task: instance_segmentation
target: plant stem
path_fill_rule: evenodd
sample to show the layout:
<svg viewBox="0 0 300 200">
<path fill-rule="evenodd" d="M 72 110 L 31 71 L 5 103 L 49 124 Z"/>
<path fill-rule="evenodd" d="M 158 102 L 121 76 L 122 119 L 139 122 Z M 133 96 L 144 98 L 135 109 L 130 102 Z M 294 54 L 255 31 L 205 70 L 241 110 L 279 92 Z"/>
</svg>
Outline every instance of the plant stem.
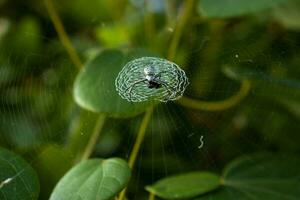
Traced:
<svg viewBox="0 0 300 200">
<path fill-rule="evenodd" d="M 149 200 L 155 200 L 155 196 L 151 191 L 149 194 Z"/>
<path fill-rule="evenodd" d="M 168 27 L 172 27 L 173 25 L 173 20 L 175 17 L 175 9 L 176 11 L 175 7 L 174 2 L 173 0 L 165 0 L 165 10 L 167 19 L 167 23 Z"/>
<path fill-rule="evenodd" d="M 154 37 L 156 31 L 155 24 L 155 19 L 152 10 L 151 3 L 150 5 L 149 1 L 146 1 L 145 4 L 146 8 L 144 22 L 145 20 L 145 32 L 146 38 L 149 43 L 150 46 L 152 46 Z"/>
<path fill-rule="evenodd" d="M 44 0 L 45 5 L 50 17 L 53 24 L 59 37 L 61 42 L 66 50 L 75 66 L 79 69 L 81 68 L 82 64 L 82 63 L 79 57 L 70 40 L 66 32 L 61 20 L 54 7 L 52 0 Z"/>
<path fill-rule="evenodd" d="M 184 7 L 181 14 L 179 18 L 179 20 L 175 28 L 175 31 L 173 37 L 171 41 L 170 47 L 168 53 L 168 59 L 172 61 L 174 58 L 176 54 L 177 48 L 179 44 L 181 36 L 182 36 L 183 30 L 186 24 L 189 19 L 190 15 L 191 15 L 194 4 L 194 0 L 186 0 Z"/>
<path fill-rule="evenodd" d="M 130 155 L 128 163 L 130 168 L 133 168 L 139 151 L 141 145 L 144 139 L 145 134 L 153 112 L 153 108 L 151 105 L 151 107 L 147 109 L 144 116 L 140 127 L 138 133 L 137 138 L 134 145 L 133 149 Z"/>
<path fill-rule="evenodd" d="M 243 80 L 241 84 L 241 86 L 238 92 L 232 96 L 227 99 L 220 101 L 210 102 L 202 101 L 191 99 L 187 97 L 183 97 L 177 102 L 180 104 L 186 107 L 194 109 L 209 111 L 216 111 L 228 109 L 236 105 L 247 96 L 251 88 L 251 84 L 249 80 Z"/>
<path fill-rule="evenodd" d="M 154 107 L 153 109 L 152 105 L 151 107 L 149 107 L 145 113 L 141 124 L 138 133 L 137 138 L 134 144 L 134 146 L 129 158 L 128 164 L 131 169 L 133 169 L 138 153 L 142 143 L 144 139 L 145 134 L 153 112 Z M 125 198 L 126 192 L 126 188 L 120 193 L 119 200 L 123 200 Z"/>
<path fill-rule="evenodd" d="M 68 53 L 69 56 L 74 65 L 79 69 L 83 66 L 82 62 L 80 58 L 72 44 L 70 39 L 66 32 L 62 22 L 57 12 L 56 11 L 54 6 L 52 0 L 44 0 L 45 5 L 56 31 L 62 44 Z M 81 160 L 89 159 L 88 158 L 91 154 L 95 146 L 105 121 L 106 117 L 104 114 L 100 114 L 88 143 L 82 156 Z"/>
<path fill-rule="evenodd" d="M 102 128 L 104 124 L 106 118 L 104 114 L 100 114 L 99 118 L 98 118 L 92 134 L 87 145 L 83 154 L 81 158 L 81 161 L 88 159 L 93 151 L 94 148 L 96 144 L 100 134 Z"/>
</svg>

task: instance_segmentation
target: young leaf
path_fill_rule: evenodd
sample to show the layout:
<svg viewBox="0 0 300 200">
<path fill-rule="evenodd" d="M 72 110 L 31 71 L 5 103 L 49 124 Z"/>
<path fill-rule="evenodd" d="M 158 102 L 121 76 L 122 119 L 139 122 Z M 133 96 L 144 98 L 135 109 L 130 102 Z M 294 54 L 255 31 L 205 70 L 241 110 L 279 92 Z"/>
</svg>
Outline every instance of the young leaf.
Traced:
<svg viewBox="0 0 300 200">
<path fill-rule="evenodd" d="M 216 192 L 194 199 L 197 200 L 219 200 L 230 199 L 273 200 L 296 200 L 300 195 L 300 169 L 299 171 L 300 161 L 299 157 L 293 156 L 276 155 L 266 154 L 260 154 L 258 155 L 253 155 L 245 156 L 234 161 L 226 167 L 223 173 L 222 182 L 224 187 Z"/>
<path fill-rule="evenodd" d="M 261 11 L 274 7 L 288 0 L 220 0 L 201 0 L 198 7 L 198 11 L 204 16 L 209 17 L 219 17 L 217 18 L 233 17 Z"/>
<path fill-rule="evenodd" d="M 207 192 L 213 190 L 219 186 L 220 180 L 219 176 L 212 173 L 206 172 L 190 172 L 192 173 L 183 174 L 165 178 L 159 181 L 151 186 L 146 186 L 146 190 L 164 199 L 176 199 L 191 198 Z"/>
<path fill-rule="evenodd" d="M 56 186 L 49 200 L 72 200 L 76 199 L 85 200 L 108 200 L 112 198 L 118 194 L 126 185 L 129 180 L 131 172 L 126 162 L 118 158 L 112 158 L 107 160 L 99 159 L 93 159 L 81 162 L 69 171 L 59 182 Z"/>
<path fill-rule="evenodd" d="M 11 200 L 15 200 L 19 199 L 26 200 L 34 200 L 38 199 L 39 189 L 39 183 L 38 178 L 35 172 L 31 166 L 19 156 L 7 150 L 0 148 L 0 199 Z"/>
<path fill-rule="evenodd" d="M 91 111 L 105 113 L 110 116 L 117 117 L 131 117 L 144 112 L 151 103 L 152 102 L 138 103 L 132 103 L 128 102 L 120 97 L 117 92 L 115 86 L 115 80 L 118 74 L 126 63 L 131 59 L 133 59 L 133 55 L 125 55 L 121 52 L 117 50 L 106 50 L 102 52 L 92 60 L 86 64 L 76 79 L 74 87 L 74 97 L 76 102 L 82 107 Z M 134 57 L 142 57 L 142 54 L 134 54 Z"/>
</svg>

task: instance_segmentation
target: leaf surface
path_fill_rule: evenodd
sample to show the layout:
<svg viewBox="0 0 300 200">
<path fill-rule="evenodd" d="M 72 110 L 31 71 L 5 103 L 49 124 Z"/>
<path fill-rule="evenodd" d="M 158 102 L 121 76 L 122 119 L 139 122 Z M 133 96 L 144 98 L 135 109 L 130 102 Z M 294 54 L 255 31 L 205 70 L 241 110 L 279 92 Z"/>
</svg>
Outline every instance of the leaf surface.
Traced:
<svg viewBox="0 0 300 200">
<path fill-rule="evenodd" d="M 33 169 L 27 162 L 17 155 L 7 150 L 0 147 L 0 199 L 9 200 L 14 200 L 18 199 L 27 200 L 34 200 L 38 199 L 39 191 L 39 182 L 36 173 Z"/>
<path fill-rule="evenodd" d="M 220 180 L 219 176 L 212 173 L 206 172 L 193 172 L 184 174 L 168 177 L 158 181 L 158 182 L 151 186 L 147 186 L 146 189 L 147 190 L 155 195 L 165 199 L 176 199 L 191 198 L 207 192 L 213 190 L 219 186 Z"/>
<path fill-rule="evenodd" d="M 255 155 L 244 156 L 233 161 L 224 170 L 222 179 L 223 185 L 220 189 L 207 195 L 194 199 L 197 200 L 222 200 L 227 199 L 250 200 L 297 200 L 300 195 L 300 172 L 299 168 L 300 164 L 300 159 L 294 156 L 263 154 L 257 154 Z"/>
<path fill-rule="evenodd" d="M 116 196 L 126 185 L 129 180 L 131 172 L 127 164 L 124 160 L 117 158 L 112 158 L 107 160 L 99 159 L 91 159 L 80 163 L 71 169 L 59 182 L 56 186 L 49 200 L 108 200 Z"/>
</svg>

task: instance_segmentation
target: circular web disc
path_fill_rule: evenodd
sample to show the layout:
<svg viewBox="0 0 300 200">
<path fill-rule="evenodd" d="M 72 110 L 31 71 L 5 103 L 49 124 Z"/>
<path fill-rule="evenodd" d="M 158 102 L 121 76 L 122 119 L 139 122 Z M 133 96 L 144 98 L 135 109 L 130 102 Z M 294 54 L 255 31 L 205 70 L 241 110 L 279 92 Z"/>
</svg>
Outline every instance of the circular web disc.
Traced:
<svg viewBox="0 0 300 200">
<path fill-rule="evenodd" d="M 174 63 L 164 59 L 153 57 L 142 57 L 131 61 L 127 63 L 119 73 L 115 81 L 116 89 L 121 97 L 131 102 L 138 102 L 152 100 L 157 100 L 165 102 L 172 100 L 176 100 L 182 96 L 188 84 L 189 84 L 188 79 L 184 71 L 181 69 Z M 145 73 L 145 68 L 148 69 L 150 68 L 153 73 L 151 76 L 154 80 L 159 86 L 158 88 L 149 88 L 149 82 Z"/>
</svg>

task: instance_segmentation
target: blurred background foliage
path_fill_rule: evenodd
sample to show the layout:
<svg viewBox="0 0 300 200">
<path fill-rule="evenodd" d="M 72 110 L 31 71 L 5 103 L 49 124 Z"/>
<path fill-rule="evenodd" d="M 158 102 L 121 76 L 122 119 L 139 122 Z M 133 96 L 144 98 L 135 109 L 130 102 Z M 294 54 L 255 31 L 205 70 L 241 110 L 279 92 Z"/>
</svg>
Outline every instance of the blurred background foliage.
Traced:
<svg viewBox="0 0 300 200">
<path fill-rule="evenodd" d="M 299 153 L 300 129 L 300 5 L 298 0 L 278 1 L 278 5 L 255 12 L 238 11 L 233 16 L 219 10 L 215 11 L 207 1 L 195 1 L 188 20 L 184 28 L 174 61 L 186 71 L 191 83 L 186 92 L 186 96 L 211 102 L 228 98 L 239 90 L 240 81 L 246 79 L 251 81 L 251 89 L 246 98 L 229 109 L 213 112 L 186 108 L 175 103 L 161 104 L 155 110 L 148 128 L 146 138 L 138 159 L 128 191 L 129 199 L 143 199 L 146 193 L 143 186 L 167 175 L 194 170 L 205 169 L 218 172 L 234 157 L 248 153 L 260 151 Z M 81 108 L 73 101 L 73 86 L 78 70 L 73 64 L 59 39 L 47 12 L 43 0 L 0 0 L 0 145 L 21 154 L 37 170 L 41 184 L 40 199 L 48 199 L 53 188 L 59 179 L 82 155 L 82 154 L 99 115 Z M 63 22 L 65 28 L 82 61 L 86 62 L 103 50 L 109 48 L 116 48 L 125 52 L 138 49 L 146 49 L 161 57 L 167 57 L 167 51 L 178 19 L 182 12 L 184 1 L 176 0 L 113 0 L 55 0 L 54 4 Z M 115 156 L 127 158 L 133 144 L 141 120 L 139 116 L 124 119 L 110 118 L 106 120 L 101 135 L 93 152 L 93 157 L 111 157 Z M 198 149 L 200 135 L 204 135 L 204 148 Z"/>
</svg>

